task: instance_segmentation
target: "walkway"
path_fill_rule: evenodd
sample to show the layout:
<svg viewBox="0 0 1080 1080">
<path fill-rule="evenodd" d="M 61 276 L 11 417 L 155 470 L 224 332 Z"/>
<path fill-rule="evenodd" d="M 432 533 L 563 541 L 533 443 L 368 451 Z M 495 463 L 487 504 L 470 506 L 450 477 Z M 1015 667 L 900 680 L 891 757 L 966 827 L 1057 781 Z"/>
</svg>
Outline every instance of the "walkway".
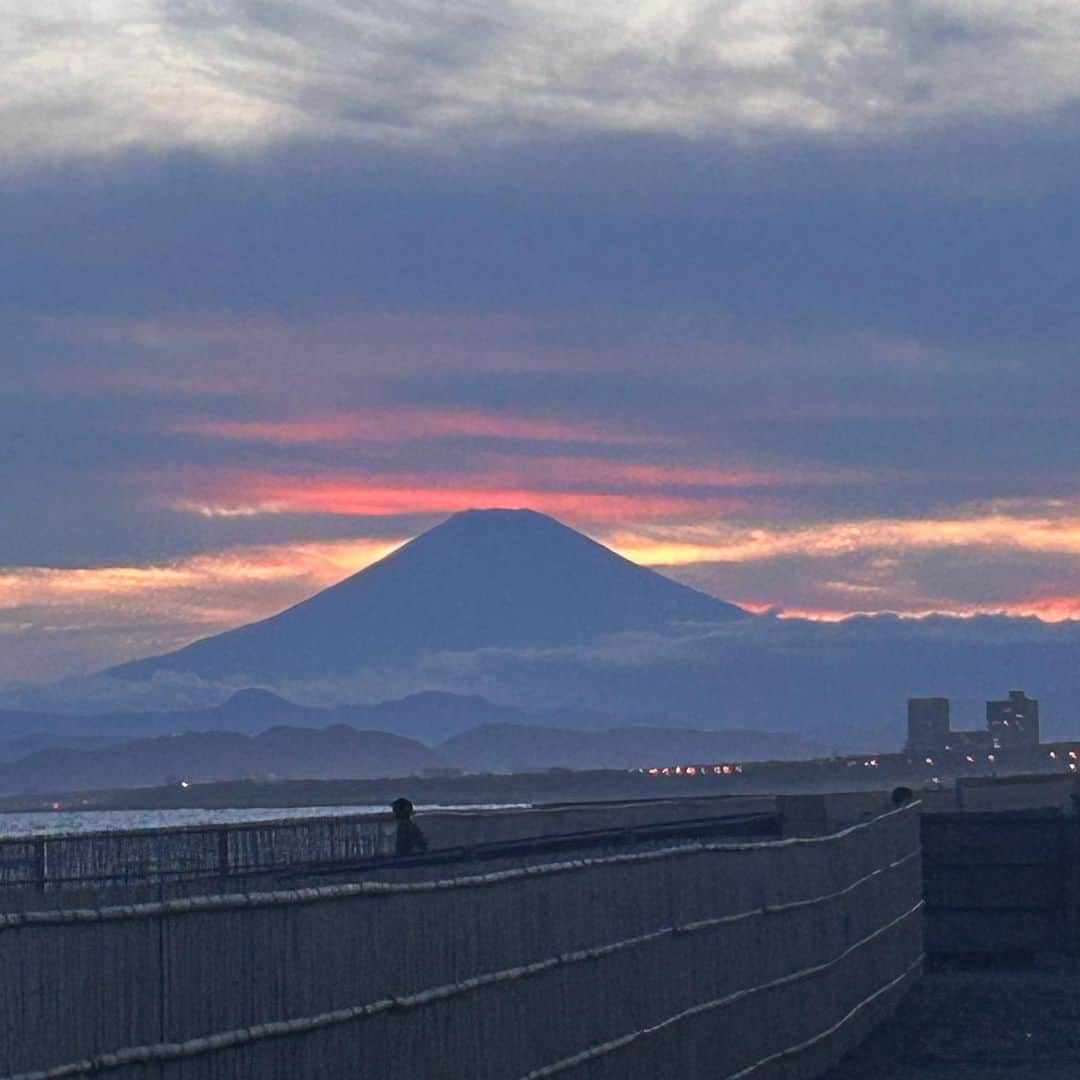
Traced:
<svg viewBox="0 0 1080 1080">
<path fill-rule="evenodd" d="M 854 1054 L 829 1073 L 823 1080 L 1058 1080 L 1075 1080 L 1080 1074 L 1080 975 L 1038 970 L 940 971 L 926 975 L 901 1005 L 894 1017 L 873 1034 Z"/>
</svg>

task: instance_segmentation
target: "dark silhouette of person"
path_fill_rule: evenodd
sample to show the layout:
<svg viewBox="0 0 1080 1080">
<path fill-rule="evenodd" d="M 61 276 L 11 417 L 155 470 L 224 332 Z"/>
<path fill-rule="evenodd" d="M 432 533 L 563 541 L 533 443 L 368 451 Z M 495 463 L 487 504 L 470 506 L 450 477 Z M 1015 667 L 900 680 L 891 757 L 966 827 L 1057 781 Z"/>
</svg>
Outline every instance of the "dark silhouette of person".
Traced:
<svg viewBox="0 0 1080 1080">
<path fill-rule="evenodd" d="M 421 829 L 412 819 L 414 812 L 414 806 L 408 798 L 400 797 L 393 802 L 391 808 L 397 823 L 395 854 L 400 856 L 426 851 L 428 846 L 426 837 Z"/>
<path fill-rule="evenodd" d="M 904 786 L 899 786 L 893 790 L 891 798 L 893 804 L 899 806 L 913 800 L 914 794 L 911 788 Z"/>
</svg>

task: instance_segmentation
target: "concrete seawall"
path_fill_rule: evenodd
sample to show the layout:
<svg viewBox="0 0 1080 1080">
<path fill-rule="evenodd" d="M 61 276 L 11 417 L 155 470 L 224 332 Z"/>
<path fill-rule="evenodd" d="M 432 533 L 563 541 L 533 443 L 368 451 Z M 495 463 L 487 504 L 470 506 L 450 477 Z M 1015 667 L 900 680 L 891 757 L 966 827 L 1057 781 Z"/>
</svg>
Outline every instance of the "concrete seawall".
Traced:
<svg viewBox="0 0 1080 1080">
<path fill-rule="evenodd" d="M 924 814 L 922 821 L 925 878 L 927 951 L 943 958 L 1008 955 L 1018 959 L 1050 954 L 1080 955 L 1080 820 L 1057 807 L 1039 809 Z"/>
</svg>

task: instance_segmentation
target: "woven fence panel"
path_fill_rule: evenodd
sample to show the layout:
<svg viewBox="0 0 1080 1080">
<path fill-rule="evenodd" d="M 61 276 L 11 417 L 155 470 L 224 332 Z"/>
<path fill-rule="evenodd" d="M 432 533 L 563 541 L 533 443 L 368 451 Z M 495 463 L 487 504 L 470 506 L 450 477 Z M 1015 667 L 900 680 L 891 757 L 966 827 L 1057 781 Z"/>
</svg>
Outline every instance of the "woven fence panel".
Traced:
<svg viewBox="0 0 1080 1080">
<path fill-rule="evenodd" d="M 55 837 L 45 840 L 46 884 L 65 884 L 85 881 L 151 877 L 167 874 L 206 874 L 215 872 L 220 864 L 220 836 L 216 831 L 177 830 L 172 832 L 158 831 Z"/>
<path fill-rule="evenodd" d="M 228 834 L 227 868 L 230 872 L 282 866 L 309 864 L 367 858 L 393 849 L 394 825 L 371 817 L 359 820 L 327 818 L 295 823 L 271 823 L 230 830 Z"/>
<path fill-rule="evenodd" d="M 39 837 L 31 840 L 0 840 L 0 886 L 32 885 L 59 888 L 222 874 L 366 858 L 393 849 L 394 824 L 370 815 L 171 829 L 119 831 Z"/>
<path fill-rule="evenodd" d="M 21 840 L 5 840 L 0 843 L 0 887 L 34 884 L 40 880 L 42 869 L 43 845 L 41 841 Z"/>
<path fill-rule="evenodd" d="M 147 1078 L 441 1077 L 520 1078 L 630 1036 L 628 1042 L 551 1073 L 570 1076 L 723 1076 L 816 1035 L 871 997 L 849 1024 L 819 1047 L 760 1067 L 762 1076 L 801 1077 L 891 1004 L 889 995 L 872 996 L 893 979 L 896 997 L 921 953 L 917 812 L 905 810 L 833 839 L 742 845 L 700 845 L 407 886 L 388 885 L 188 904 L 188 910 L 135 909 L 75 920 L 0 924 L 0 969 L 20 975 L 5 980 L 0 1025 L 23 1030 L 0 1051 L 3 1075 L 79 1060 L 122 1047 L 150 1047 L 144 1063 L 108 1070 L 106 1076 Z M 216 1034 L 227 1036 L 221 1049 L 160 1047 Z M 289 1022 L 294 1030 L 245 1031 L 253 1025 Z"/>
<path fill-rule="evenodd" d="M 65 888 L 231 873 L 356 860 L 394 852 L 395 825 L 387 816 L 365 814 L 165 829 L 151 829 L 47 836 L 30 839 L 0 839 L 0 886 L 32 885 Z M 774 809 L 774 800 L 761 798 L 714 798 L 653 801 L 484 812 L 476 811 L 439 811 L 423 815 L 423 826 L 432 848 L 516 840 L 701 818 L 719 818 Z"/>
</svg>

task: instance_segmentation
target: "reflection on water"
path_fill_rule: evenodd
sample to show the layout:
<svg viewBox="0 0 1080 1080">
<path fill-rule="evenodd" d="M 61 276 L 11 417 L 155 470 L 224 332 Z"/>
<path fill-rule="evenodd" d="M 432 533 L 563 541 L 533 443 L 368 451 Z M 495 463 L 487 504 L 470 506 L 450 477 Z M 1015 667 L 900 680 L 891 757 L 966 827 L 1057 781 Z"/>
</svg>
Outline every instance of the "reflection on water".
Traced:
<svg viewBox="0 0 1080 1080">
<path fill-rule="evenodd" d="M 63 834 L 233 823 L 388 812 L 388 805 L 349 805 L 345 806 L 311 806 L 305 807 L 80 811 L 53 811 L 0 813 L 0 837 L 16 837 L 49 834 Z M 521 808 L 528 804 L 491 804 L 463 806 L 432 805 L 417 805 L 417 812 L 460 809 L 475 810 Z"/>
</svg>

